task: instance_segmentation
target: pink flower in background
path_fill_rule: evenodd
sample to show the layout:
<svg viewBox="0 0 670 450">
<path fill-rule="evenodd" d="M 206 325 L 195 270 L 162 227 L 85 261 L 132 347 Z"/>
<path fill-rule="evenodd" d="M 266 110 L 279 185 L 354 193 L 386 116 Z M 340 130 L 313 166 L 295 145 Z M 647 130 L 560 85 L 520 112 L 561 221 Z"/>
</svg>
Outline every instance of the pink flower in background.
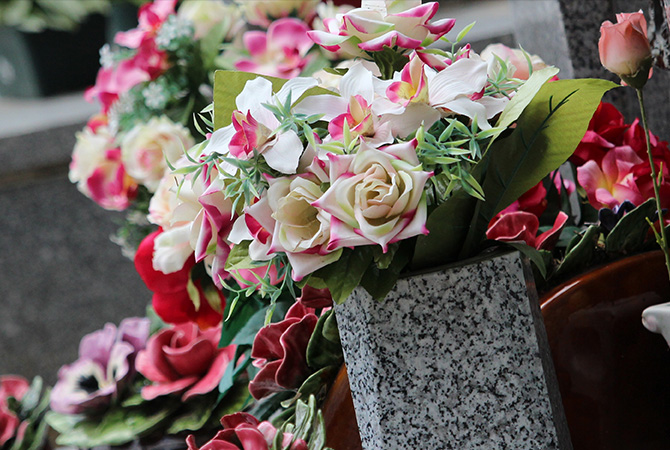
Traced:
<svg viewBox="0 0 670 450">
<path fill-rule="evenodd" d="M 291 16 L 299 18 L 309 24 L 315 16 L 317 7 L 319 0 L 274 0 L 270 1 L 264 0 L 236 0 L 243 12 L 246 19 L 250 24 L 266 28 L 270 27 L 274 21 Z"/>
<path fill-rule="evenodd" d="M 109 322 L 104 328 L 82 337 L 79 348 L 79 359 L 72 364 L 61 367 L 58 373 L 58 381 L 51 392 L 51 409 L 62 414 L 78 414 L 105 408 L 135 373 L 134 365 L 136 353 L 143 349 L 149 335 L 149 319 L 141 318 L 129 318 L 123 320 L 118 328 Z"/>
<path fill-rule="evenodd" d="M 439 6 L 438 2 L 430 2 L 423 5 L 419 4 L 407 10 L 391 14 L 378 11 L 359 8 L 351 10 L 335 18 L 324 18 L 324 25 L 327 31 L 314 30 L 309 32 L 311 39 L 316 43 L 331 52 L 338 52 L 344 57 L 366 57 L 365 52 L 382 51 L 385 46 L 393 48 L 406 49 L 416 49 L 434 42 L 452 29 L 455 23 L 455 19 L 443 19 L 432 23 L 428 23 L 437 12 Z"/>
<path fill-rule="evenodd" d="M 138 27 L 128 31 L 116 33 L 114 40 L 117 44 L 130 48 L 138 48 L 146 38 L 154 38 L 161 26 L 170 15 L 175 13 L 175 6 L 178 0 L 155 0 L 151 3 L 147 3 L 141 6 L 138 15 Z"/>
<path fill-rule="evenodd" d="M 511 63 L 515 68 L 514 72 L 509 75 L 522 80 L 527 80 L 530 75 L 528 64 L 527 55 L 533 71 L 547 67 L 547 64 L 537 55 L 524 54 L 524 51 L 518 48 L 510 48 L 502 43 L 488 45 L 480 54 L 483 60 L 489 61 L 494 59 L 494 55 L 505 61 Z M 558 79 L 556 76 L 554 79 Z"/>
<path fill-rule="evenodd" d="M 255 337 L 251 355 L 254 360 L 252 364 L 260 369 L 256 376 L 249 384 L 249 390 L 254 399 L 260 399 L 273 393 L 287 389 L 297 389 L 311 372 L 306 361 L 306 351 L 309 340 L 316 326 L 318 319 L 313 309 L 304 307 L 300 302 L 296 302 L 288 311 L 284 320 L 263 327 Z"/>
<path fill-rule="evenodd" d="M 149 339 L 146 348 L 137 355 L 136 369 L 154 384 L 142 388 L 142 397 L 146 400 L 152 400 L 157 397 L 170 394 L 182 394 L 182 400 L 186 401 L 192 397 L 209 393 L 217 387 L 228 365 L 233 362 L 235 346 L 228 346 L 224 348 L 218 348 L 222 327 L 211 328 L 202 332 L 195 323 L 184 323 L 160 331 Z"/>
<path fill-rule="evenodd" d="M 20 424 L 20 420 L 14 413 L 9 410 L 8 403 L 8 398 L 12 397 L 19 402 L 28 391 L 30 386 L 27 380 L 22 377 L 13 375 L 7 375 L 5 376 L 0 376 L 0 447 L 17 435 Z"/>
<path fill-rule="evenodd" d="M 268 421 L 260 422 L 248 413 L 239 412 L 224 416 L 221 420 L 224 429 L 220 431 L 209 441 L 201 447 L 196 446 L 194 435 L 189 435 L 186 441 L 189 450 L 267 450 L 274 449 L 273 443 L 277 432 L 276 428 Z M 291 433 L 284 433 L 282 437 L 281 448 L 289 450 L 308 450 L 307 443 L 301 439 L 295 439 Z"/>
<path fill-rule="evenodd" d="M 651 47 L 647 35 L 647 22 L 641 10 L 635 13 L 616 14 L 617 24 L 605 20 L 601 26 L 601 36 L 598 44 L 601 63 L 606 69 L 622 77 L 633 77 L 642 71 L 646 82 L 648 72 L 651 66 Z"/>
<path fill-rule="evenodd" d="M 76 141 L 69 169 L 69 177 L 70 181 L 77 184 L 77 188 L 84 194 L 106 209 L 115 210 L 122 210 L 128 207 L 131 200 L 136 196 L 138 185 L 127 173 L 121 159 L 121 150 L 115 146 L 113 137 L 109 131 L 104 116 L 94 116 L 86 127 L 76 135 Z"/>
<path fill-rule="evenodd" d="M 268 28 L 267 33 L 262 31 L 249 31 L 244 34 L 243 39 L 245 46 L 251 58 L 242 58 L 235 63 L 235 67 L 239 70 L 257 73 L 264 75 L 286 78 L 292 78 L 298 76 L 308 63 L 310 58 L 307 54 L 313 44 L 307 33 L 310 29 L 305 23 L 297 19 L 289 18 L 285 18 L 274 21 Z"/>
<path fill-rule="evenodd" d="M 577 177 L 580 185 L 586 190 L 589 201 L 596 209 L 607 207 L 611 209 L 628 199 L 635 205 L 640 205 L 646 198 L 640 193 L 632 168 L 644 162 L 629 145 L 612 148 L 604 157 L 600 165 L 594 161 L 588 161 L 583 165 L 577 168 Z"/>
</svg>

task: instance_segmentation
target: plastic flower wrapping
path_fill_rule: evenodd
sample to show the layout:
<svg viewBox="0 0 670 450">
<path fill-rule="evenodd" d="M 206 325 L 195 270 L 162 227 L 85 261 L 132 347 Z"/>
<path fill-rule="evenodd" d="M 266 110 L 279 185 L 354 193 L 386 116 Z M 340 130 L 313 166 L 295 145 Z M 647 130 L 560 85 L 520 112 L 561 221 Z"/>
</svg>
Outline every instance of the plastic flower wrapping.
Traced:
<svg viewBox="0 0 670 450">
<path fill-rule="evenodd" d="M 333 304 L 342 302 L 359 286 L 381 301 L 403 273 L 459 261 L 500 246 L 514 247 L 532 259 L 541 285 L 614 255 L 631 253 L 651 242 L 645 217 L 653 220 L 649 165 L 642 152 L 644 133 L 636 122 L 629 126 L 611 105 L 601 104 L 601 96 L 615 84 L 601 80 L 559 80 L 556 70 L 536 56 L 497 45 L 478 53 L 464 42 L 469 26 L 452 39 L 445 37 L 457 24 L 438 12 L 438 2 L 402 1 L 368 2 L 356 8 L 311 0 L 236 3 L 157 0 L 140 7 L 138 28 L 117 34 L 114 44 L 101 49 L 101 66 L 96 83 L 85 95 L 102 107 L 77 136 L 69 175 L 80 191 L 107 209 L 127 211 L 127 223 L 116 236 L 153 295 L 146 318 L 133 318 L 83 337 L 78 360 L 61 368 L 46 421 L 59 433 L 57 444 L 84 447 L 154 442 L 169 436 L 190 449 L 322 449 L 327 439 L 321 407 L 343 359 Z M 667 143 L 652 139 L 660 161 L 669 162 Z M 569 199 L 582 199 L 579 209 Z M 668 164 L 658 166 L 666 177 Z"/>
</svg>

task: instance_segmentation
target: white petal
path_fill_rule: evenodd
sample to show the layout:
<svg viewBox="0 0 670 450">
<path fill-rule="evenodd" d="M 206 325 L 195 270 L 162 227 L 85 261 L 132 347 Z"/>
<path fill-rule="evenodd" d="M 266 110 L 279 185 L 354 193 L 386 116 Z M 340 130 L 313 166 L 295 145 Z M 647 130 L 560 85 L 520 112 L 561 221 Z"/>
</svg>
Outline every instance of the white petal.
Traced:
<svg viewBox="0 0 670 450">
<path fill-rule="evenodd" d="M 272 83 L 268 80 L 260 76 L 252 80 L 247 81 L 241 93 L 237 96 L 236 101 L 237 109 L 245 114 L 248 111 L 256 111 L 261 104 L 269 102 L 272 96 Z"/>
<path fill-rule="evenodd" d="M 353 65 L 343 77 L 340 83 L 340 92 L 343 98 L 348 100 L 351 96 L 360 95 L 369 103 L 373 102 L 375 93 L 373 83 L 373 74 L 365 67 L 360 63 L 358 63 Z"/>
<path fill-rule="evenodd" d="M 281 89 L 277 92 L 276 97 L 280 103 L 284 103 L 288 97 L 290 91 L 292 102 L 294 103 L 309 89 L 318 85 L 318 81 L 314 78 L 310 77 L 298 77 L 290 80 L 283 85 Z"/>
<path fill-rule="evenodd" d="M 188 259 L 194 252 L 189 243 L 190 231 L 190 223 L 161 233 L 156 239 L 154 245 L 153 268 L 166 274 L 173 273 L 181 270 Z"/>
<path fill-rule="evenodd" d="M 296 173 L 299 161 L 303 151 L 303 146 L 297 134 L 292 131 L 288 131 L 279 135 L 276 141 L 272 147 L 263 152 L 266 161 L 270 167 L 285 174 L 292 174 Z"/>
<path fill-rule="evenodd" d="M 316 95 L 307 97 L 294 107 L 293 110 L 295 113 L 308 115 L 317 114 L 323 114 L 322 120 L 330 121 L 336 117 L 347 112 L 348 100 L 345 99 L 336 95 Z"/>
<path fill-rule="evenodd" d="M 224 155 L 228 155 L 230 142 L 235 133 L 235 130 L 232 124 L 216 130 L 211 136 L 202 154 L 206 156 L 216 153 Z"/>
</svg>

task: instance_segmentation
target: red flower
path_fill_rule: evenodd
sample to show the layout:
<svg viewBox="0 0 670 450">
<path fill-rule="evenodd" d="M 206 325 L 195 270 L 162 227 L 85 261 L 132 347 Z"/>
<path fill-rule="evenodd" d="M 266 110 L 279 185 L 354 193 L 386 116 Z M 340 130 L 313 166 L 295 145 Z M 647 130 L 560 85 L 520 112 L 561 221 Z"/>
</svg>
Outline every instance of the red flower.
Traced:
<svg viewBox="0 0 670 450">
<path fill-rule="evenodd" d="M 141 393 L 144 400 L 151 400 L 159 396 L 184 392 L 182 399 L 185 401 L 194 396 L 208 393 L 217 387 L 228 365 L 234 361 L 235 345 L 217 348 L 222 328 L 212 328 L 201 332 L 195 323 L 186 323 L 162 330 L 150 338 L 145 349 L 139 352 L 135 364 L 137 370 L 154 384 L 143 387 Z"/>
<path fill-rule="evenodd" d="M 268 450 L 273 449 L 272 443 L 277 432 L 273 425 L 266 421 L 260 423 L 255 417 L 243 412 L 239 412 L 225 416 L 221 420 L 224 429 L 216 434 L 214 438 L 201 447 L 197 447 L 194 437 L 190 434 L 186 441 L 189 450 Z M 283 433 L 281 449 L 296 450 L 308 450 L 307 443 L 301 439 L 297 439 L 293 442 L 293 435 L 289 433 Z"/>
<path fill-rule="evenodd" d="M 153 291 L 152 305 L 156 313 L 167 323 L 178 324 L 188 322 L 196 322 L 201 329 L 217 326 L 222 320 L 222 311 L 225 305 L 225 298 L 221 292 L 215 288 L 211 282 L 204 279 L 191 279 L 191 269 L 196 265 L 193 255 L 189 258 L 182 269 L 174 273 L 166 274 L 153 268 L 154 241 L 163 230 L 159 230 L 147 236 L 140 245 L 135 256 L 135 267 L 149 290 Z M 198 297 L 194 302 L 188 289 L 189 280 L 196 289 Z M 210 303 L 210 298 L 220 302 L 215 310 Z"/>
<path fill-rule="evenodd" d="M 549 250 L 553 248 L 558 240 L 561 232 L 568 218 L 567 214 L 561 211 L 556 218 L 552 228 L 538 236 L 539 220 L 536 215 L 526 212 L 518 211 L 502 215 L 487 231 L 486 235 L 488 239 L 508 242 L 523 241 L 530 246 L 539 249 Z"/>
<path fill-rule="evenodd" d="M 8 397 L 12 397 L 20 401 L 29 389 L 29 383 L 23 377 L 7 375 L 0 378 L 0 446 L 4 445 L 5 443 L 16 435 L 20 424 L 19 420 L 14 413 L 9 410 L 7 401 Z"/>
<path fill-rule="evenodd" d="M 253 364 L 261 369 L 249 385 L 249 391 L 254 398 L 259 399 L 276 392 L 288 389 L 298 389 L 310 373 L 306 360 L 306 353 L 307 345 L 318 320 L 313 309 L 304 307 L 300 302 L 296 302 L 288 311 L 284 320 L 264 327 L 257 334 L 253 344 L 251 356 L 255 359 Z"/>
</svg>

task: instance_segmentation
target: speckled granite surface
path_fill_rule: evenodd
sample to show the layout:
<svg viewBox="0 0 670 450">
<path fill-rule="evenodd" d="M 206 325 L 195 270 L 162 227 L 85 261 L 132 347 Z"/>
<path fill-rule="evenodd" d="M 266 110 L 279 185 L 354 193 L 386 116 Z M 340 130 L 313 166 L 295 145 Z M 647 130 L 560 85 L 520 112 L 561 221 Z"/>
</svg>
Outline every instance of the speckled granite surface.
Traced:
<svg viewBox="0 0 670 450">
<path fill-rule="evenodd" d="M 524 280 L 524 269 L 518 253 L 512 253 L 467 266 L 401 279 L 383 303 L 377 303 L 359 287 L 347 301 L 336 309 L 358 422 L 365 449 L 516 449 L 567 449 L 571 447 L 535 293 L 529 295 Z"/>
</svg>

